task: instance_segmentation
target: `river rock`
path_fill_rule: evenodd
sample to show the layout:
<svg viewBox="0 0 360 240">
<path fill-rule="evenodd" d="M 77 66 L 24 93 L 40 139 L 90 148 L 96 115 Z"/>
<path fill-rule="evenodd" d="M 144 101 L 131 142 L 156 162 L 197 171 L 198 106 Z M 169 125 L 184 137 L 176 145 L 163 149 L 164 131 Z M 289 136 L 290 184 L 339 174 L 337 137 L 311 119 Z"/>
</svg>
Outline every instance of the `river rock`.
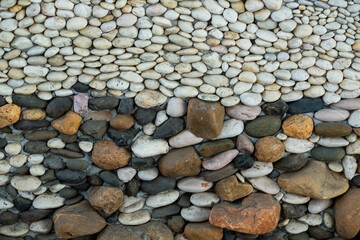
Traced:
<svg viewBox="0 0 360 240">
<path fill-rule="evenodd" d="M 155 139 L 158 138 L 168 138 L 173 136 L 181 132 L 184 128 L 185 123 L 183 119 L 181 118 L 177 118 L 171 117 L 163 123 L 158 127 L 156 129 L 153 136 Z"/>
<path fill-rule="evenodd" d="M 284 154 L 285 150 L 283 143 L 278 139 L 277 138 L 272 136 L 262 138 L 256 142 L 255 147 L 255 152 L 254 156 L 260 161 L 265 162 L 275 162 L 282 158 Z"/>
<path fill-rule="evenodd" d="M 208 208 L 203 208 L 195 206 L 191 206 L 187 208 L 183 208 L 181 211 L 181 215 L 186 221 L 191 222 L 203 222 L 208 220 L 210 215 L 210 209 Z"/>
<path fill-rule="evenodd" d="M 327 137 L 340 137 L 349 135 L 352 131 L 352 129 L 349 125 L 342 123 L 319 123 L 321 124 L 317 124 L 315 128 L 315 133 L 320 136 Z"/>
<path fill-rule="evenodd" d="M 238 181 L 237 177 L 233 175 L 221 180 L 216 184 L 214 189 L 216 194 L 222 199 L 226 201 L 233 201 L 243 197 L 247 196 L 253 191 L 253 187 L 250 184 L 246 183 L 242 183 Z"/>
<path fill-rule="evenodd" d="M 65 199 L 61 197 L 57 194 L 43 194 L 36 197 L 33 202 L 33 207 L 37 209 L 51 209 L 58 208 L 64 205 Z"/>
<path fill-rule="evenodd" d="M 51 126 L 62 133 L 69 135 L 71 135 L 76 134 L 80 126 L 82 119 L 82 117 L 74 112 L 70 110 L 66 114 L 59 118 L 51 122 Z"/>
<path fill-rule="evenodd" d="M 247 121 L 255 119 L 261 112 L 261 108 L 258 106 L 248 106 L 239 104 L 231 107 L 226 108 L 226 112 L 229 117 L 234 118 L 240 120 Z"/>
<path fill-rule="evenodd" d="M 167 98 L 166 96 L 159 92 L 154 90 L 143 90 L 136 95 L 135 100 L 136 105 L 142 108 L 150 108 L 155 107 L 161 105 L 166 102 Z"/>
<path fill-rule="evenodd" d="M 91 191 L 89 197 L 89 202 L 94 209 L 103 211 L 108 214 L 112 214 L 114 212 L 118 210 L 122 203 L 123 199 L 123 194 L 120 188 L 110 187 L 100 186 L 98 187 L 94 187 Z"/>
<path fill-rule="evenodd" d="M 36 141 L 49 140 L 49 139 L 57 137 L 59 134 L 57 131 L 53 130 L 37 130 L 33 131 L 25 133 L 25 139 L 32 141 Z"/>
<path fill-rule="evenodd" d="M 137 123 L 140 125 L 144 126 L 145 125 L 152 122 L 155 119 L 156 115 L 156 111 L 153 109 L 139 109 L 135 112 L 135 116 L 134 114 Z"/>
<path fill-rule="evenodd" d="M 149 194 L 154 195 L 160 192 L 161 192 L 172 189 L 176 186 L 176 180 L 173 178 L 166 178 L 162 176 L 158 176 L 157 178 L 151 181 L 144 181 L 141 183 L 141 187 L 143 191 Z"/>
<path fill-rule="evenodd" d="M 315 144 L 307 140 L 303 139 L 287 138 L 283 143 L 286 151 L 290 153 L 304 153 L 309 151 L 314 148 Z"/>
<path fill-rule="evenodd" d="M 157 208 L 161 207 L 174 203 L 178 198 L 180 194 L 179 191 L 175 190 L 170 190 L 162 192 L 161 192 L 155 195 L 149 196 L 146 201 L 146 205 L 153 208 Z"/>
<path fill-rule="evenodd" d="M 21 108 L 18 106 L 14 104 L 7 104 L 1 107 L 0 108 L 0 128 L 3 128 L 12 124 L 17 123 L 20 118 Z"/>
<path fill-rule="evenodd" d="M 298 114 L 311 112 L 315 112 L 319 110 L 324 108 L 324 104 L 321 98 L 314 98 L 312 99 L 308 98 L 304 98 L 290 103 L 289 104 L 289 111 L 287 111 L 291 114 Z"/>
<path fill-rule="evenodd" d="M 115 97 L 107 96 L 109 97 L 91 98 L 88 103 L 89 104 L 89 108 L 93 110 L 106 110 L 116 108 L 119 104 L 119 98 Z"/>
<path fill-rule="evenodd" d="M 206 181 L 203 177 L 187 177 L 178 181 L 177 186 L 182 191 L 195 193 L 204 192 L 210 189 L 213 185 L 213 183 L 211 182 Z"/>
<path fill-rule="evenodd" d="M 143 136 L 138 137 L 131 146 L 131 149 L 136 156 L 138 157 L 147 158 L 145 157 L 150 157 L 162 154 L 166 154 L 169 150 L 168 142 L 166 140 L 162 139 L 152 139 L 150 138 L 152 137 L 143 135 Z"/>
<path fill-rule="evenodd" d="M 333 106 L 339 108 L 347 110 L 355 110 L 360 109 L 360 99 L 358 98 L 354 98 L 356 99 L 343 99 L 338 102 L 333 104 Z"/>
<path fill-rule="evenodd" d="M 259 117 L 254 120 L 253 120 L 246 125 L 245 130 L 247 134 L 253 137 L 259 138 L 261 137 L 270 136 L 274 134 L 279 130 L 281 126 L 281 122 L 280 118 L 273 116 L 261 116 L 263 117 Z"/>
<path fill-rule="evenodd" d="M 290 137 L 300 139 L 306 139 L 310 137 L 312 133 L 313 129 L 314 126 L 313 121 L 309 116 L 302 114 L 296 114 L 291 116 L 284 121 L 282 125 L 282 128 L 285 134 Z"/>
<path fill-rule="evenodd" d="M 208 192 L 203 192 L 199 193 L 196 193 L 192 194 L 190 198 L 190 202 L 196 206 L 201 207 L 210 207 L 220 202 L 220 198 L 214 193 Z"/>
<path fill-rule="evenodd" d="M 45 108 L 47 104 L 47 102 L 46 101 L 41 99 L 37 96 L 34 94 L 29 95 L 17 94 L 13 94 L 12 97 L 13 104 L 15 104 L 22 107 L 29 108 Z"/>
<path fill-rule="evenodd" d="M 224 167 L 218 170 L 210 171 L 204 171 L 202 174 L 202 175 L 206 181 L 213 182 L 215 182 L 227 177 L 231 175 L 236 173 L 238 170 L 235 166 L 234 164 L 229 164 Z"/>
<path fill-rule="evenodd" d="M 225 166 L 231 162 L 238 154 L 239 153 L 238 150 L 234 149 L 233 150 L 229 150 L 222 153 L 216 155 L 210 158 L 204 158 L 202 164 L 202 165 L 205 169 L 212 170 L 217 170 Z"/>
<path fill-rule="evenodd" d="M 41 180 L 37 177 L 29 175 L 24 175 L 20 176 L 13 176 L 11 179 L 11 185 L 16 189 L 20 191 L 27 192 L 35 191 L 41 184 Z"/>
<path fill-rule="evenodd" d="M 95 164 L 97 166 L 103 169 L 108 170 L 112 170 L 120 168 L 128 164 L 131 158 L 131 155 L 128 150 L 123 147 L 120 147 L 115 144 L 115 142 L 107 140 L 102 140 L 104 141 L 96 142 L 94 145 L 92 152 L 92 160 Z"/>
<path fill-rule="evenodd" d="M 280 188 L 277 183 L 268 177 L 266 176 L 261 176 L 263 177 L 253 178 L 248 178 L 249 181 L 254 188 L 265 193 L 272 194 L 277 194 L 280 190 Z"/>
<path fill-rule="evenodd" d="M 318 111 L 317 111 L 314 116 L 317 120 L 325 122 L 338 122 L 346 120 L 350 115 L 349 111 L 341 109 L 322 109 Z"/>
<path fill-rule="evenodd" d="M 201 142 L 202 142 L 203 138 L 198 137 L 189 131 L 187 130 L 183 130 L 183 131 L 174 136 L 170 137 L 169 142 L 170 146 L 174 148 L 180 148 L 189 146 L 197 144 Z"/>
<path fill-rule="evenodd" d="M 325 161 L 340 161 L 345 155 L 345 150 L 342 148 L 337 147 L 335 148 L 331 148 L 319 146 L 314 148 L 311 151 L 311 156 L 315 159 Z"/>
<path fill-rule="evenodd" d="M 184 235 L 190 240 L 199 240 L 203 239 L 214 240 L 221 240 L 223 237 L 223 229 L 212 225 L 208 222 L 203 222 L 205 223 L 190 223 L 185 226 Z"/>
<path fill-rule="evenodd" d="M 265 162 L 255 161 L 253 166 L 251 168 L 243 170 L 241 170 L 241 174 L 245 177 L 248 178 L 253 177 L 259 177 L 267 175 L 273 171 L 273 164 L 270 162 Z"/>
<path fill-rule="evenodd" d="M 46 107 L 46 114 L 51 118 L 58 118 L 60 117 L 70 110 L 71 110 L 73 102 L 72 101 L 70 97 L 56 97 L 49 102 Z"/>
<path fill-rule="evenodd" d="M 29 225 L 26 223 L 25 223 L 20 222 L 9 225 L 4 225 L 0 227 L 0 234 L 11 237 L 19 237 L 28 233 L 29 229 Z M 5 239 L 6 240 L 6 236 Z"/>
<path fill-rule="evenodd" d="M 241 134 L 237 137 L 236 142 L 236 148 L 241 152 L 247 154 L 252 154 L 254 151 L 254 146 L 251 140 L 246 136 L 242 134 Z"/>
<path fill-rule="evenodd" d="M 196 149 L 200 156 L 205 157 L 209 157 L 222 152 L 232 149 L 236 146 L 235 145 L 233 141 L 229 139 L 221 139 L 223 140 L 210 141 L 203 143 L 198 146 L 196 146 Z"/>
<path fill-rule="evenodd" d="M 277 101 L 270 103 L 266 103 L 262 105 L 262 109 L 266 115 L 276 116 L 281 117 L 288 111 L 289 107 L 287 103 L 282 100 L 277 100 Z"/>
<path fill-rule="evenodd" d="M 104 120 L 90 120 L 83 122 L 83 123 L 80 128 L 80 130 L 83 134 L 92 136 L 93 137 L 96 139 L 102 139 L 108 128 L 108 122 Z"/>
<path fill-rule="evenodd" d="M 297 171 L 304 167 L 310 158 L 308 157 L 304 154 L 290 154 L 282 158 L 278 161 L 274 163 L 274 167 L 277 169 L 289 172 L 296 171 Z"/>
</svg>

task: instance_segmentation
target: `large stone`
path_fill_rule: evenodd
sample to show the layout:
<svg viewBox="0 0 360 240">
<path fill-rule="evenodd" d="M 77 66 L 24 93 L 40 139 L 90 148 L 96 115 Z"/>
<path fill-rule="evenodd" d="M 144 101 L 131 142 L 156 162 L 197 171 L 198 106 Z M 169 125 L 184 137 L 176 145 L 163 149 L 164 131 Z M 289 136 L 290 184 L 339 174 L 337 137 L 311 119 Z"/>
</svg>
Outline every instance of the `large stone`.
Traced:
<svg viewBox="0 0 360 240">
<path fill-rule="evenodd" d="M 247 134 L 253 137 L 259 138 L 261 137 L 270 136 L 276 133 L 280 129 L 281 125 L 281 120 L 279 117 L 271 116 L 262 116 L 262 117 L 255 118 L 257 119 L 251 121 L 246 125 L 245 130 Z"/>
<path fill-rule="evenodd" d="M 272 136 L 262 138 L 256 142 L 255 147 L 255 151 L 254 155 L 259 161 L 266 162 L 275 162 L 282 158 L 285 152 L 285 148 L 283 143 L 278 139 L 277 138 Z"/>
<path fill-rule="evenodd" d="M 280 219 L 280 205 L 271 195 L 260 193 L 253 193 L 244 199 L 241 204 L 233 204 L 226 202 L 224 202 L 214 206 L 211 211 L 209 221 L 211 225 L 239 232 L 250 234 L 263 234 L 272 231 L 276 227 L 278 222 Z"/>
<path fill-rule="evenodd" d="M 103 110 L 112 109 L 118 106 L 119 104 L 120 99 L 116 97 L 115 97 L 107 96 L 109 97 L 91 98 L 88 103 L 89 104 L 89 108 L 93 110 Z"/>
<path fill-rule="evenodd" d="M 188 130 L 196 135 L 196 136 L 209 139 L 214 138 L 220 135 L 222 129 L 224 118 L 225 110 L 223 106 L 218 102 L 207 102 L 197 99 L 191 99 L 188 105 L 187 122 L 187 126 Z"/>
<path fill-rule="evenodd" d="M 330 199 L 341 195 L 346 192 L 349 187 L 348 180 L 342 175 L 338 173 L 332 171 L 328 168 L 326 163 L 318 161 L 312 160 L 311 159 L 305 167 L 300 170 L 296 172 L 286 173 L 281 174 L 278 179 L 278 183 L 281 188 L 286 191 L 286 192 L 309 197 L 317 199 Z"/>
<path fill-rule="evenodd" d="M 351 134 L 352 130 L 351 126 L 348 125 L 343 123 L 319 123 L 321 124 L 317 124 L 315 128 L 315 133 L 320 136 L 327 137 L 339 137 L 346 136 L 350 134 Z"/>
<path fill-rule="evenodd" d="M 313 126 L 313 121 L 309 116 L 302 114 L 297 114 L 291 116 L 284 121 L 282 125 L 282 128 L 285 134 L 290 137 L 300 139 L 306 139 L 310 137 L 312 133 L 314 125 Z"/>
<path fill-rule="evenodd" d="M 73 135 L 76 134 L 80 126 L 82 119 L 82 117 L 74 112 L 70 110 L 66 114 L 59 118 L 51 122 L 51 126 L 62 133 L 69 135 Z"/>
<path fill-rule="evenodd" d="M 193 147 L 190 146 L 185 148 L 177 149 L 172 150 L 161 158 L 158 163 L 158 167 L 160 171 L 163 176 L 172 178 L 190 176 L 195 176 L 199 174 L 201 170 L 201 162 L 200 158 Z"/>
<path fill-rule="evenodd" d="M 356 188 L 352 188 L 347 191 L 342 197 L 335 202 L 334 209 L 335 227 L 336 231 L 342 238 L 349 239 L 353 239 L 358 233 L 360 229 L 360 189 Z"/>
<path fill-rule="evenodd" d="M 233 201 L 243 197 L 247 196 L 253 191 L 253 187 L 249 184 L 247 183 L 243 183 L 239 182 L 236 176 L 233 175 L 219 181 L 216 185 L 214 189 L 216 194 L 217 195 L 222 199 L 226 201 Z"/>
<path fill-rule="evenodd" d="M 122 167 L 126 165 L 127 165 L 131 158 L 131 154 L 126 148 L 117 146 L 115 142 L 108 140 L 104 140 L 95 143 L 92 152 L 92 160 L 97 167 L 107 170 L 114 170 Z"/>
<path fill-rule="evenodd" d="M 222 240 L 223 236 L 223 229 L 212 225 L 208 222 L 203 222 L 205 223 L 190 223 L 186 225 L 184 232 L 187 239 L 192 240 L 204 240 L 202 239 L 211 240 Z"/>
<path fill-rule="evenodd" d="M 92 207 L 96 209 L 96 210 L 100 210 L 108 214 L 111 214 L 119 209 L 123 201 L 123 194 L 120 188 L 101 186 L 95 186 L 91 191 L 89 197 L 89 201 Z"/>
<path fill-rule="evenodd" d="M 18 106 L 14 104 L 7 104 L 1 107 L 0 108 L 0 128 L 3 128 L 12 124 L 17 123 L 20 118 L 21 108 Z"/>
<path fill-rule="evenodd" d="M 74 205 L 66 206 L 58 210 L 54 213 L 53 218 L 54 226 L 57 237 L 66 239 L 79 237 L 82 236 L 91 235 L 101 231 L 106 225 L 106 221 L 93 209 L 87 201 L 83 201 Z"/>
</svg>

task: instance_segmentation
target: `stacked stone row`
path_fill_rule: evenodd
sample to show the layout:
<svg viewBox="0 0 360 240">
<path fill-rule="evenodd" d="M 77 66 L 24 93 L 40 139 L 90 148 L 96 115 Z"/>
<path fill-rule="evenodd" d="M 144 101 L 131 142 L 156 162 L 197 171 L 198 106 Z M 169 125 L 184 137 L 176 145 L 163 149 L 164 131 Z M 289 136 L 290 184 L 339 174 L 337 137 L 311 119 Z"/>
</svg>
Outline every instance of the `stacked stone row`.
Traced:
<svg viewBox="0 0 360 240">
<path fill-rule="evenodd" d="M 360 228 L 358 215 L 360 178 L 357 156 L 360 152 L 360 99 L 343 100 L 330 106 L 324 106 L 322 99 L 302 99 L 288 104 L 281 100 L 259 106 L 240 105 L 225 107 L 218 102 L 208 102 L 195 98 L 185 101 L 179 98 L 172 98 L 164 103 L 149 99 L 137 102 L 132 99 L 112 97 L 88 98 L 86 94 L 80 93 L 70 97 L 57 97 L 48 102 L 33 95 L 12 95 L 10 103 L 0 97 L 0 238 L 9 240 L 19 236 L 26 240 L 37 239 L 100 239 L 141 239 L 144 235 L 152 239 L 187 239 L 191 240 L 210 239 L 299 239 L 350 239 L 357 236 Z"/>
<path fill-rule="evenodd" d="M 47 1 L 31 0 L 2 0 L 0 4 L 0 95 L 10 97 L 12 93 L 29 95 L 34 93 L 43 100 L 49 100 L 56 96 L 70 96 L 80 88 L 90 88 L 92 97 L 103 97 L 107 95 L 134 97 L 146 89 L 153 90 L 163 97 L 197 98 L 208 101 L 220 101 L 225 106 L 233 106 L 239 103 L 255 106 L 263 102 L 273 102 L 280 99 L 286 102 L 296 101 L 304 97 L 321 98 L 327 104 L 335 103 L 345 98 L 357 98 L 360 94 L 360 66 L 359 62 L 360 40 L 360 0 L 246 0 L 200 0 L 195 1 L 155 0 L 51 0 Z"/>
</svg>

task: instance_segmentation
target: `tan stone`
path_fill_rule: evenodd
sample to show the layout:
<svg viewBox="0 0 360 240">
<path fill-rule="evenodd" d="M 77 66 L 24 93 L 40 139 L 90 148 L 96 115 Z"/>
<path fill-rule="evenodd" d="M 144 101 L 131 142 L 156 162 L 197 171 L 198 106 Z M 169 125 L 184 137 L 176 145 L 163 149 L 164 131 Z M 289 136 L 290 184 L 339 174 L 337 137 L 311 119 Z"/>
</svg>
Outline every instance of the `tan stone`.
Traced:
<svg viewBox="0 0 360 240">
<path fill-rule="evenodd" d="M 282 128 L 285 134 L 290 137 L 300 139 L 305 139 L 309 138 L 312 134 L 312 132 L 314 127 L 313 120 L 308 116 L 304 114 L 297 114 L 291 116 L 284 121 L 282 125 Z"/>
<path fill-rule="evenodd" d="M 210 240 L 222 240 L 223 236 L 223 229 L 212 225 L 208 222 L 203 222 L 205 223 L 191 223 L 187 224 L 184 230 L 184 232 L 188 240 L 205 240 L 203 239 Z"/>
<path fill-rule="evenodd" d="M 275 162 L 282 158 L 285 152 L 284 144 L 278 139 L 276 137 L 272 136 L 268 136 L 263 138 L 262 138 L 256 142 L 255 147 L 255 152 L 254 156 L 260 161 L 265 162 Z"/>
<path fill-rule="evenodd" d="M 24 109 L 22 112 L 22 116 L 23 120 L 42 120 L 46 118 L 46 114 L 45 110 L 44 110 L 40 108 L 33 108 L 31 109 Z"/>
<path fill-rule="evenodd" d="M 134 125 L 135 121 L 132 115 L 126 115 L 118 114 L 113 118 L 112 118 L 110 122 L 110 126 L 116 129 L 122 130 L 126 130 L 130 128 Z"/>
<path fill-rule="evenodd" d="M 126 148 L 117 146 L 113 141 L 108 140 L 104 140 L 95 143 L 92 152 L 92 160 L 97 167 L 107 170 L 114 170 L 122 167 L 127 165 L 131 158 L 131 154 Z"/>
<path fill-rule="evenodd" d="M 123 201 L 123 194 L 121 190 L 121 189 L 115 187 L 97 186 L 91 190 L 89 197 L 89 201 L 92 207 L 97 210 L 100 210 L 108 214 L 111 214 L 118 210 L 121 205 Z"/>
<path fill-rule="evenodd" d="M 354 44 L 352 46 L 353 50 L 358 51 L 360 51 L 360 40 L 356 40 Z"/>
<path fill-rule="evenodd" d="M 70 110 L 66 114 L 59 118 L 52 121 L 51 123 L 52 127 L 61 132 L 62 133 L 69 135 L 73 135 L 76 134 L 79 128 L 82 121 L 82 117 L 74 112 Z"/>
<path fill-rule="evenodd" d="M 253 187 L 249 184 L 247 183 L 243 183 L 239 182 L 236 176 L 233 175 L 221 180 L 216 184 L 215 189 L 214 189 L 216 194 L 222 199 L 226 201 L 233 201 L 238 199 L 249 195 L 253 191 Z"/>
<path fill-rule="evenodd" d="M 95 120 L 104 120 L 109 121 L 111 119 L 112 115 L 113 114 L 109 111 L 100 111 L 96 112 L 92 112 L 86 115 L 87 120 L 88 119 Z"/>
<path fill-rule="evenodd" d="M 18 106 L 14 104 L 7 104 L 1 107 L 0 108 L 0 128 L 3 128 L 7 126 L 11 125 L 15 123 L 19 120 L 21 111 L 21 108 Z"/>
<path fill-rule="evenodd" d="M 235 2 L 231 2 L 231 8 L 235 10 L 236 12 L 241 13 L 245 12 L 245 7 L 243 2 L 242 1 L 239 1 Z"/>
</svg>

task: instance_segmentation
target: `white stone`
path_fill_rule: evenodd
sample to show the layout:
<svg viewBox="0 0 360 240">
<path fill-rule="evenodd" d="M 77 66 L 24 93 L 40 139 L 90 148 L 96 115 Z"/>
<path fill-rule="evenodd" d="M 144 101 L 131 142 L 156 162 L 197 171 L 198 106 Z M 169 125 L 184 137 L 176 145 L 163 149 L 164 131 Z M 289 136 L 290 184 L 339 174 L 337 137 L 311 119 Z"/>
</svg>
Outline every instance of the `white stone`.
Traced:
<svg viewBox="0 0 360 240">
<path fill-rule="evenodd" d="M 154 168 L 151 168 L 143 170 L 139 170 L 138 172 L 138 176 L 141 180 L 146 181 L 151 181 L 158 177 L 159 172 L 157 168 L 156 167 L 152 167 Z"/>
<path fill-rule="evenodd" d="M 264 3 L 260 0 L 248 0 L 245 2 L 245 6 L 246 10 L 250 11 L 251 12 L 255 12 L 264 8 Z"/>
<path fill-rule="evenodd" d="M 167 153 L 169 151 L 169 147 L 167 141 L 163 139 L 151 139 L 151 137 L 147 136 L 139 136 L 134 142 L 131 147 L 132 150 L 134 154 L 138 157 L 149 157 Z"/>
<path fill-rule="evenodd" d="M 182 209 L 180 214 L 186 221 L 193 222 L 203 222 L 208 220 L 210 216 L 210 209 L 208 208 L 203 208 L 195 206 L 190 206 L 190 207 Z"/>
<path fill-rule="evenodd" d="M 241 174 L 246 178 L 255 178 L 265 176 L 272 172 L 273 168 L 273 164 L 271 163 L 262 162 L 258 161 L 255 161 L 253 167 L 250 168 L 245 170 L 241 170 Z"/>
<path fill-rule="evenodd" d="M 314 148 L 314 143 L 304 139 L 297 139 L 289 137 L 282 143 L 284 143 L 285 149 L 287 152 L 294 153 L 302 153 L 307 152 Z"/>
<path fill-rule="evenodd" d="M 289 233 L 294 234 L 298 234 L 304 232 L 306 232 L 308 229 L 308 225 L 295 220 L 292 220 L 286 225 L 285 230 Z"/>
<path fill-rule="evenodd" d="M 117 175 L 120 180 L 126 183 L 130 181 L 136 174 L 137 172 L 134 168 L 130 167 L 123 167 L 125 168 L 121 168 L 117 170 Z"/>
<path fill-rule="evenodd" d="M 65 201 L 65 199 L 61 197 L 57 194 L 43 194 L 36 197 L 33 202 L 33 207 L 37 209 L 53 209 L 58 208 L 64 205 Z"/>
<path fill-rule="evenodd" d="M 242 120 L 233 119 L 229 119 L 224 121 L 222 129 L 220 135 L 214 139 L 218 139 L 229 138 L 234 137 L 239 135 L 243 132 L 244 128 L 244 124 Z"/>
<path fill-rule="evenodd" d="M 354 177 L 358 166 L 356 159 L 354 156 L 350 156 L 346 155 L 343 159 L 342 162 L 344 170 L 345 177 L 350 180 Z"/>
<path fill-rule="evenodd" d="M 308 211 L 311 213 L 315 214 L 319 213 L 323 211 L 332 205 L 332 200 L 328 199 L 323 200 L 313 199 L 309 202 L 308 207 Z"/>
<path fill-rule="evenodd" d="M 262 98 L 261 94 L 255 93 L 247 92 L 240 95 L 240 99 L 243 104 L 249 106 L 256 106 L 260 104 L 262 99 Z"/>
<path fill-rule="evenodd" d="M 341 137 L 322 137 L 317 143 L 322 146 L 327 147 L 344 147 L 350 144 L 349 143 L 346 139 L 345 139 Z"/>
<path fill-rule="evenodd" d="M 21 144 L 17 142 L 13 142 L 15 143 L 10 143 L 5 146 L 5 152 L 9 154 L 10 155 L 16 155 L 20 153 L 22 148 Z"/>
<path fill-rule="evenodd" d="M 82 17 L 73 17 L 75 18 L 70 18 L 67 22 L 66 26 L 68 30 L 78 30 L 82 29 L 86 27 L 88 22 L 87 23 L 87 19 Z"/>
<path fill-rule="evenodd" d="M 146 205 L 153 208 L 157 208 L 169 205 L 176 201 L 178 198 L 180 194 L 179 191 L 175 190 L 170 190 L 162 192 L 161 192 L 155 195 L 149 196 L 146 201 Z"/>
<path fill-rule="evenodd" d="M 0 197 L 0 209 L 3 210 L 12 208 L 14 205 L 12 202 L 4 198 Z"/>
<path fill-rule="evenodd" d="M 267 30 L 260 29 L 256 31 L 256 36 L 263 40 L 271 42 L 274 42 L 278 40 L 278 37 L 275 35 L 276 34 L 268 30 Z"/>
<path fill-rule="evenodd" d="M 294 194 L 288 193 L 286 193 L 284 197 L 283 196 L 282 201 L 287 203 L 294 204 L 302 204 L 306 203 L 310 201 L 310 197 L 307 197 Z"/>
<path fill-rule="evenodd" d="M 351 113 L 349 119 L 348 117 L 348 122 L 350 126 L 355 127 L 360 127 L 360 110 L 356 110 Z"/>
<path fill-rule="evenodd" d="M 44 219 L 39 221 L 33 222 L 30 225 L 30 231 L 32 231 L 38 233 L 46 234 L 50 232 L 52 228 L 53 224 L 52 220 L 50 219 Z"/>
<path fill-rule="evenodd" d="M 140 197 L 135 197 L 124 195 L 123 203 L 122 204 L 119 209 L 120 212 L 129 213 L 135 212 L 141 209 L 144 205 L 146 200 L 144 198 Z"/>
<path fill-rule="evenodd" d="M 299 218 L 298 221 L 302 222 L 310 226 L 316 226 L 321 224 L 322 222 L 322 218 L 320 214 L 313 214 L 309 213 L 311 214 L 307 214 Z"/>
<path fill-rule="evenodd" d="M 150 212 L 147 210 L 143 209 L 132 213 L 121 213 L 118 218 L 119 222 L 124 225 L 134 226 L 143 224 L 149 221 L 150 221 L 151 217 Z"/>
<path fill-rule="evenodd" d="M 280 190 L 280 188 L 277 183 L 268 177 L 266 176 L 261 176 L 263 177 L 253 178 L 248 178 L 249 181 L 254 188 L 265 193 L 272 194 L 277 194 Z"/>
<path fill-rule="evenodd" d="M 15 223 L 10 225 L 4 225 L 0 227 L 0 234 L 11 237 L 19 237 L 26 234 L 29 230 L 29 225 L 26 223 L 20 222 Z"/>
<path fill-rule="evenodd" d="M 198 193 L 192 194 L 190 198 L 190 202 L 196 206 L 201 207 L 211 207 L 220 202 L 220 198 L 214 193 L 208 192 L 204 192 L 202 193 Z"/>
<path fill-rule="evenodd" d="M 54 30 L 58 30 L 64 28 L 66 24 L 66 22 L 64 18 L 56 16 L 57 17 L 51 17 L 46 19 L 44 24 L 46 28 Z"/>
<path fill-rule="evenodd" d="M 20 191 L 26 192 L 35 191 L 41 185 L 41 181 L 38 177 L 27 175 L 16 175 L 18 176 L 13 176 L 11 180 L 11 185 L 16 189 Z"/>
</svg>

